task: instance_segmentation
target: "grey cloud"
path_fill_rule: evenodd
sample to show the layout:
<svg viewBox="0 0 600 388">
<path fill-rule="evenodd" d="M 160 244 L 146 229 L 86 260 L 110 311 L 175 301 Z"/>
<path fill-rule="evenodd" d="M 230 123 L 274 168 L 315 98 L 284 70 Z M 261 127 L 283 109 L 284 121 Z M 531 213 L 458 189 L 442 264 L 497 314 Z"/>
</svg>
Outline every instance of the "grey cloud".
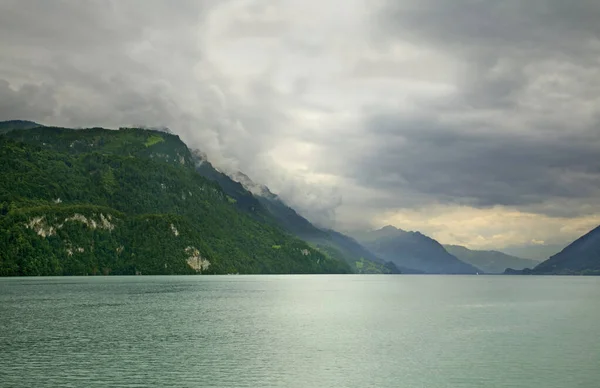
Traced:
<svg viewBox="0 0 600 388">
<path fill-rule="evenodd" d="M 380 26 L 400 37 L 431 44 L 444 44 L 450 50 L 468 50 L 474 46 L 484 48 L 482 53 L 491 55 L 528 50 L 529 56 L 547 55 L 560 56 L 576 53 L 585 54 L 585 50 L 580 50 L 590 39 L 599 37 L 600 31 L 597 20 L 600 15 L 600 4 L 593 0 L 583 0 L 569 3 L 558 0 L 534 0 L 526 2 L 515 0 L 499 2 L 460 0 L 449 2 L 441 0 L 417 0 L 401 2 L 388 1 L 380 14 Z"/>
<path fill-rule="evenodd" d="M 7 38 L 0 43 L 4 56 L 17 58 L 31 66 L 42 63 L 46 66 L 56 61 L 58 66 L 64 63 L 84 67 L 90 66 L 92 58 L 104 63 L 110 60 L 123 61 L 119 55 L 139 43 L 149 39 L 152 34 L 167 28 L 180 28 L 195 22 L 201 17 L 205 8 L 210 2 L 178 1 L 175 7 L 169 3 L 155 0 L 144 1 L 134 0 L 125 2 L 112 0 L 82 1 L 59 0 L 55 1 L 31 0 L 7 0 L 0 5 L 0 34 Z M 164 42 L 170 45 L 180 45 L 180 42 Z"/>
<path fill-rule="evenodd" d="M 47 85 L 35 85 L 27 84 L 22 86 L 16 90 L 12 89 L 7 81 L 0 79 L 0 120 L 21 119 L 36 120 L 42 122 L 47 118 L 53 116 L 56 103 L 54 97 L 52 88 Z"/>
<path fill-rule="evenodd" d="M 288 27 L 284 19 L 273 10 L 270 1 L 259 1 L 252 3 L 247 3 L 235 19 L 231 20 L 226 31 L 226 36 L 239 39 L 247 38 L 276 37 L 284 34 Z"/>
<path fill-rule="evenodd" d="M 423 120 L 407 121 L 401 117 L 373 117 L 367 124 L 371 134 L 379 138 L 379 143 L 357 155 L 349 171 L 365 185 L 380 188 L 389 192 L 411 190 L 430 195 L 441 201 L 478 206 L 508 205 L 513 206 L 530 205 L 543 202 L 552 198 L 575 198 L 584 200 L 600 194 L 600 162 L 597 157 L 600 146 L 600 132 L 595 136 L 576 136 L 565 134 L 557 137 L 533 136 L 524 133 L 512 134 L 497 132 L 483 133 L 445 125 L 439 122 Z"/>
<path fill-rule="evenodd" d="M 527 86 L 529 80 L 524 73 L 528 66 L 534 67 L 544 61 L 553 61 L 557 63 L 574 63 L 583 68 L 597 68 L 598 62 L 600 27 L 597 22 L 600 15 L 600 3 L 593 0 L 566 2 L 558 0 L 534 0 L 525 2 L 514 0 L 498 2 L 461 0 L 449 2 L 441 0 L 398 2 L 389 0 L 378 15 L 379 29 L 375 37 L 389 43 L 399 40 L 405 40 L 435 49 L 461 59 L 465 67 L 459 85 L 466 105 L 477 108 L 490 107 L 514 106 L 514 98 L 518 91 Z"/>
<path fill-rule="evenodd" d="M 187 109 L 179 105 L 178 95 L 188 92 L 194 64 L 202 60 L 197 40 L 199 32 L 196 23 L 200 22 L 206 9 L 212 2 L 180 1 L 176 7 L 164 1 L 101 1 L 87 2 L 59 1 L 53 2 L 25 0 L 4 2 L 0 7 L 0 35 L 11 38 L 0 41 L 0 76 L 6 75 L 13 89 L 44 86 L 46 97 L 55 104 L 53 113 L 45 110 L 41 101 L 31 101 L 32 108 L 45 111 L 48 124 L 82 126 L 101 125 L 114 127 L 139 124 L 156 125 L 175 125 L 189 117 Z M 208 85 L 203 85 L 203 94 L 208 94 Z"/>
</svg>

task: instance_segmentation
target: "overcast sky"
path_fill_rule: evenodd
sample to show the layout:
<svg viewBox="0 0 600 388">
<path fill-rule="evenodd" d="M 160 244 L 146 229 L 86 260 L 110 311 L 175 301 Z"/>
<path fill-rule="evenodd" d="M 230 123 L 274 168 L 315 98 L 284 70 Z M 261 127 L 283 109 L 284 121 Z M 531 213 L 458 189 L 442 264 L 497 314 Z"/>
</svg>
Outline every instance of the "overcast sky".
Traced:
<svg viewBox="0 0 600 388">
<path fill-rule="evenodd" d="M 334 0 L 239 1 L 77 0 L 0 0 L 0 119 L 31 119 L 47 125 L 116 127 L 133 125 L 168 126 L 192 147 L 200 148 L 222 169 L 243 171 L 257 182 L 264 183 L 316 223 L 344 230 L 391 224 L 406 230 L 419 230 L 445 243 L 458 243 L 474 248 L 498 248 L 519 244 L 566 243 L 600 224 L 600 2 L 596 0 L 402 0 L 390 1 Z"/>
</svg>

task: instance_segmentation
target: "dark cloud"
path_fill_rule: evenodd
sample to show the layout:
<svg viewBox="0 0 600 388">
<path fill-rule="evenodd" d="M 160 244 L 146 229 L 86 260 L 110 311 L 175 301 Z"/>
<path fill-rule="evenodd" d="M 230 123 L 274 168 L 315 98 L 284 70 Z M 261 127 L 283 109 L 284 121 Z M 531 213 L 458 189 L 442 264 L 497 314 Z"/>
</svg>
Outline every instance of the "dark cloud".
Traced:
<svg viewBox="0 0 600 388">
<path fill-rule="evenodd" d="M 201 20 L 204 2 L 181 1 L 176 8 L 159 1 L 95 1 L 91 2 L 18 0 L 3 2 L 0 6 L 0 35 L 6 38 L 0 42 L 0 78 L 4 75 L 12 90 L 28 93 L 33 89 L 44 91 L 44 98 L 28 99 L 28 105 L 14 99 L 12 104 L 29 106 L 29 118 L 42 117 L 48 124 L 82 126 L 101 125 L 112 127 L 139 124 L 160 125 L 173 122 L 174 115 L 181 115 L 174 102 L 171 81 L 164 81 L 156 68 L 165 64 L 163 76 L 178 69 L 181 62 L 200 57 L 198 50 L 191 49 L 194 34 L 160 34 L 163 29 L 193 32 L 189 24 Z M 2 110 L 0 119 L 15 118 L 11 111 Z M 178 38 L 169 41 L 169 35 Z M 53 110 L 46 108 L 51 103 Z"/>
<path fill-rule="evenodd" d="M 527 70 L 535 72 L 535 67 L 546 61 L 556 63 L 571 63 L 581 68 L 596 69 L 598 65 L 600 26 L 597 21 L 600 16 L 600 3 L 594 0 L 584 0 L 573 2 L 564 2 L 560 0 L 504 1 L 500 2 L 461 0 L 449 2 L 441 0 L 419 1 L 388 1 L 376 19 L 378 23 L 376 38 L 391 44 L 399 40 L 405 40 L 446 53 L 463 61 L 464 66 L 459 84 L 466 105 L 476 108 L 489 107 L 495 108 L 516 107 L 516 94 L 528 84 Z"/>
<path fill-rule="evenodd" d="M 554 58 L 564 58 L 571 54 L 591 59 L 593 55 L 583 48 L 600 35 L 600 27 L 597 22 L 600 12 L 600 4 L 594 0 L 583 0 L 568 3 L 560 0 L 533 0 L 525 2 L 514 0 L 494 2 L 471 0 L 459 0 L 451 2 L 440 0 L 388 1 L 378 16 L 379 25 L 387 37 L 389 31 L 396 37 L 405 38 L 411 41 L 437 45 L 444 49 L 454 52 L 462 50 L 467 51 L 475 48 L 477 52 L 474 56 L 485 60 L 488 55 L 493 59 L 507 53 L 515 55 L 520 51 L 527 51 L 528 57 L 550 56 Z"/>
<path fill-rule="evenodd" d="M 384 116 L 370 118 L 366 123 L 370 136 L 380 140 L 356 155 L 348 172 L 366 186 L 377 187 L 390 192 L 414 191 L 432 196 L 443 202 L 481 206 L 505 205 L 514 206 L 530 205 L 543 202 L 552 198 L 575 198 L 584 200 L 600 194 L 600 161 L 597 156 L 600 149 L 600 130 L 578 135 L 566 133 L 554 136 L 524 132 L 510 133 L 477 131 L 478 128 L 469 128 L 446 125 L 431 119 L 407 120 L 403 117 Z"/>
</svg>

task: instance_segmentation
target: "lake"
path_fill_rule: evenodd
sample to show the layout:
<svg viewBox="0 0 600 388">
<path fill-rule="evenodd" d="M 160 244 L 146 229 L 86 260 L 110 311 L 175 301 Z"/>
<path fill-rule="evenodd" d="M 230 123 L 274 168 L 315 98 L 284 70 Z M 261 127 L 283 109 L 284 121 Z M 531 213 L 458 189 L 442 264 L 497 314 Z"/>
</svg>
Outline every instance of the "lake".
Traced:
<svg viewBox="0 0 600 388">
<path fill-rule="evenodd" d="M 41 278 L 0 278 L 0 386 L 5 387 L 132 387 L 153 386 L 176 387 L 458 387 L 597 388 L 600 384 L 600 277 L 467 276 L 320 275 L 309 276 L 81 277 Z"/>
</svg>

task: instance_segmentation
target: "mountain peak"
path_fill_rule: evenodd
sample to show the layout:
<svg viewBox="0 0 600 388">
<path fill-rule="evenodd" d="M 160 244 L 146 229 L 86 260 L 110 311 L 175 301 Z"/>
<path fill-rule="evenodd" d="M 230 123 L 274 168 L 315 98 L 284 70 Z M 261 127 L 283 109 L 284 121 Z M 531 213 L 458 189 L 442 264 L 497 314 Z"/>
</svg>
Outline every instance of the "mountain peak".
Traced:
<svg viewBox="0 0 600 388">
<path fill-rule="evenodd" d="M 405 232 L 404 230 L 396 227 L 392 225 L 387 225 L 373 232 L 381 232 L 392 233 Z"/>
</svg>

